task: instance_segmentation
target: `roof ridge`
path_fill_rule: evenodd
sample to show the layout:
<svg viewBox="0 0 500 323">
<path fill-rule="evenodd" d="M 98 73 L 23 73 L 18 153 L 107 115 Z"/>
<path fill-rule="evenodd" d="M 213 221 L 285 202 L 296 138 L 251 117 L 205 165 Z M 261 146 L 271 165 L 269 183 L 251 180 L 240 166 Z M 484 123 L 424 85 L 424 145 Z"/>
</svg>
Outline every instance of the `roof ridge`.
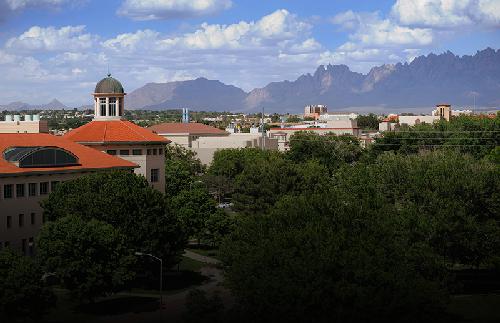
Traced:
<svg viewBox="0 0 500 323">
<path fill-rule="evenodd" d="M 105 125 L 103 133 L 103 137 L 102 141 L 105 142 L 106 140 L 107 127 L 107 123 L 104 123 L 104 127 Z"/>
<path fill-rule="evenodd" d="M 135 133 L 141 137 L 146 140 L 147 138 L 131 127 L 130 126 L 128 123 L 129 123 L 129 121 L 125 122 L 123 121 L 125 120 L 121 120 L 121 122 L 125 125 L 131 130 L 135 132 Z M 135 126 L 140 127 L 138 126 L 134 124 Z"/>
</svg>

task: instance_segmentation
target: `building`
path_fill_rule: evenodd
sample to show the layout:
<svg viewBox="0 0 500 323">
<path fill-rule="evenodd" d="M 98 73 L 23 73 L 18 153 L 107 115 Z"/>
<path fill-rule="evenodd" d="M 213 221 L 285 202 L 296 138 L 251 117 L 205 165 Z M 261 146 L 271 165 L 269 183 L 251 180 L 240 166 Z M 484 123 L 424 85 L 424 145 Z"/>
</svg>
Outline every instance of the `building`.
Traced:
<svg viewBox="0 0 500 323">
<path fill-rule="evenodd" d="M 201 137 L 217 137 L 217 138 L 229 136 L 229 132 L 210 126 L 200 123 L 162 123 L 150 127 L 147 129 L 163 137 L 167 138 L 173 142 L 187 148 L 191 148 L 194 141 Z"/>
<path fill-rule="evenodd" d="M 139 167 L 134 169 L 134 173 L 144 176 L 153 187 L 161 192 L 165 191 L 164 163 L 165 163 L 164 151 L 165 145 L 171 141 L 124 119 L 124 98 L 126 94 L 120 82 L 109 75 L 97 83 L 94 93 L 94 120 L 65 134 L 64 138 L 123 159 L 138 165 Z"/>
<path fill-rule="evenodd" d="M 236 148 L 261 148 L 263 144 L 265 149 L 278 150 L 278 141 L 264 136 L 264 140 L 261 132 L 255 130 L 256 128 L 252 128 L 250 133 L 240 133 L 232 131 L 231 132 L 225 131 L 206 125 L 199 123 L 164 123 L 147 128 L 162 136 L 168 138 L 173 142 L 195 152 L 202 163 L 207 165 L 211 163 L 216 150 Z"/>
<path fill-rule="evenodd" d="M 304 108 L 304 118 L 311 117 L 315 119 L 316 120 L 318 120 L 320 115 L 327 113 L 328 110 L 326 106 L 324 105 L 309 105 Z"/>
<path fill-rule="evenodd" d="M 328 112 L 330 113 L 325 113 L 320 115 L 319 118 L 320 121 L 335 121 L 352 120 L 357 119 L 358 115 L 357 113 L 351 112 Z"/>
<path fill-rule="evenodd" d="M 413 126 L 423 123 L 431 124 L 435 122 L 440 120 L 441 118 L 440 116 L 428 115 L 421 115 L 419 116 L 400 116 L 398 117 L 399 123 L 400 125 Z"/>
<path fill-rule="evenodd" d="M 447 121 L 450 121 L 452 114 L 451 104 L 438 104 L 432 114 L 434 116 L 436 116 Z"/>
<path fill-rule="evenodd" d="M 60 137 L 47 134 L 22 134 L 0 134 L 0 247 L 10 247 L 19 250 L 28 255 L 34 252 L 34 240 L 43 222 L 40 201 L 45 198 L 58 184 L 81 176 L 90 173 L 113 170 L 124 170 L 132 172 L 137 166 L 133 163 L 101 152 Z"/>
<path fill-rule="evenodd" d="M 278 150 L 285 151 L 289 150 L 289 143 L 291 136 L 300 131 L 310 131 L 322 135 L 332 133 L 338 135 L 351 135 L 359 138 L 361 134 L 361 129 L 357 125 L 357 120 L 347 119 L 349 120 L 329 121 L 325 123 L 307 124 L 299 125 L 283 128 L 271 128 L 268 134 L 269 138 L 278 140 Z"/>
<path fill-rule="evenodd" d="M 47 120 L 40 120 L 39 115 L 24 115 L 24 120 L 21 120 L 21 115 L 6 115 L 4 121 L 0 121 L 0 133 L 48 133 L 49 131 L 48 124 Z"/>
</svg>

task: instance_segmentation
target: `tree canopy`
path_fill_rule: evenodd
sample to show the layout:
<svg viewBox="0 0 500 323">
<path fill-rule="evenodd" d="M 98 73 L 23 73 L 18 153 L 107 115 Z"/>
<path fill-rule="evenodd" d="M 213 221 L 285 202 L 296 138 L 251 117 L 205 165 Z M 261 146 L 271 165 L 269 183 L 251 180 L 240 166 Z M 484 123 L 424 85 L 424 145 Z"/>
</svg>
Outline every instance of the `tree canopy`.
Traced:
<svg viewBox="0 0 500 323">
<path fill-rule="evenodd" d="M 145 178 L 126 172 L 117 171 L 91 174 L 63 183 L 42 202 L 44 214 L 50 222 L 66 216 L 76 216 L 88 221 L 95 219 L 109 224 L 118 229 L 126 236 L 128 245 L 139 251 L 155 254 L 162 257 L 166 264 L 177 262 L 178 257 L 182 252 L 186 239 L 181 223 L 173 212 L 167 208 L 164 195 L 151 187 Z"/>
<path fill-rule="evenodd" d="M 68 289 L 78 298 L 84 300 L 93 300 L 97 297 L 121 290 L 134 276 L 132 266 L 135 262 L 134 252 L 127 243 L 125 235 L 111 225 L 95 219 L 86 220 L 80 217 L 67 216 L 48 223 L 41 230 L 37 241 L 38 249 L 38 257 L 43 265 L 46 272 L 54 272 L 63 287 Z"/>
</svg>

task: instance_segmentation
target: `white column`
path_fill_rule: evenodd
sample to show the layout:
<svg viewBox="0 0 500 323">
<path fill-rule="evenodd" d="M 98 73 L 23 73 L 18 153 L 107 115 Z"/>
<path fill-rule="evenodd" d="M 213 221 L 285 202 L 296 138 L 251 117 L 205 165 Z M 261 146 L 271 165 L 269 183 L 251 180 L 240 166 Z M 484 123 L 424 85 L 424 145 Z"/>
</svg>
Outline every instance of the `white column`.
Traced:
<svg viewBox="0 0 500 323">
<path fill-rule="evenodd" d="M 107 116 L 111 115 L 109 113 L 109 97 L 106 97 L 106 116 Z"/>
<path fill-rule="evenodd" d="M 116 103 L 115 107 L 116 111 L 115 115 L 117 116 L 121 116 L 120 110 L 121 112 L 120 105 L 120 98 L 118 97 L 116 97 Z"/>
<path fill-rule="evenodd" d="M 95 113 L 94 114 L 94 118 L 99 116 L 100 115 L 99 108 L 99 98 L 95 97 L 94 100 L 94 109 Z"/>
</svg>

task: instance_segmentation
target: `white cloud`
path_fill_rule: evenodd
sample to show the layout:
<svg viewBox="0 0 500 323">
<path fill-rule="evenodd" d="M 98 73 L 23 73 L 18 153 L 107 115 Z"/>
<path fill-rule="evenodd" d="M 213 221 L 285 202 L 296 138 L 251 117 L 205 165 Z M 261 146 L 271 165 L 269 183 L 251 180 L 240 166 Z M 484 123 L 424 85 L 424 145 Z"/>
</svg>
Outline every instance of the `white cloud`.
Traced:
<svg viewBox="0 0 500 323">
<path fill-rule="evenodd" d="M 81 0 L 6 0 L 6 2 L 8 6 L 11 10 L 19 10 L 24 9 L 29 7 L 44 6 L 56 7 L 67 3 L 79 3 L 83 1 Z"/>
<path fill-rule="evenodd" d="M 399 25 L 389 19 L 380 19 L 378 13 L 356 13 L 349 11 L 333 17 L 332 22 L 339 25 L 344 28 L 352 29 L 353 31 L 349 36 L 350 41 L 341 46 L 341 50 L 353 50 L 370 46 L 389 47 L 408 45 L 417 45 L 419 46 L 432 44 L 433 38 L 433 33 L 431 29 L 427 28 L 412 28 Z"/>
<path fill-rule="evenodd" d="M 397 0 L 392 9 L 392 14 L 401 24 L 408 25 L 447 28 L 459 27 L 467 25 L 500 25 L 500 0 L 401 0 Z"/>
<path fill-rule="evenodd" d="M 230 8 L 232 4 L 231 0 L 125 0 L 117 12 L 120 15 L 129 17 L 135 20 L 148 20 L 171 19 L 203 16 L 213 14 L 220 11 L 225 10 Z"/>
<path fill-rule="evenodd" d="M 229 25 L 209 24 L 203 23 L 199 29 L 191 33 L 186 33 L 180 36 L 168 37 L 151 30 L 140 30 L 134 33 L 128 33 L 119 35 L 102 43 L 105 48 L 119 52 L 124 51 L 128 52 L 139 51 L 192 50 L 235 50 L 258 51 L 271 48 L 278 50 L 289 48 L 299 48 L 303 51 L 307 49 L 314 50 L 318 48 L 318 44 L 313 38 L 304 38 L 309 35 L 310 25 L 300 20 L 294 15 L 282 9 L 263 17 L 258 21 L 247 22 L 243 21 Z"/>
<path fill-rule="evenodd" d="M 6 43 L 6 48 L 11 50 L 18 51 L 76 51 L 90 48 L 94 42 L 96 38 L 90 34 L 84 32 L 86 26 L 80 25 L 82 26 L 67 26 L 57 29 L 54 27 L 47 27 L 45 28 L 37 26 L 32 27 L 18 37 L 10 38 Z"/>
</svg>

